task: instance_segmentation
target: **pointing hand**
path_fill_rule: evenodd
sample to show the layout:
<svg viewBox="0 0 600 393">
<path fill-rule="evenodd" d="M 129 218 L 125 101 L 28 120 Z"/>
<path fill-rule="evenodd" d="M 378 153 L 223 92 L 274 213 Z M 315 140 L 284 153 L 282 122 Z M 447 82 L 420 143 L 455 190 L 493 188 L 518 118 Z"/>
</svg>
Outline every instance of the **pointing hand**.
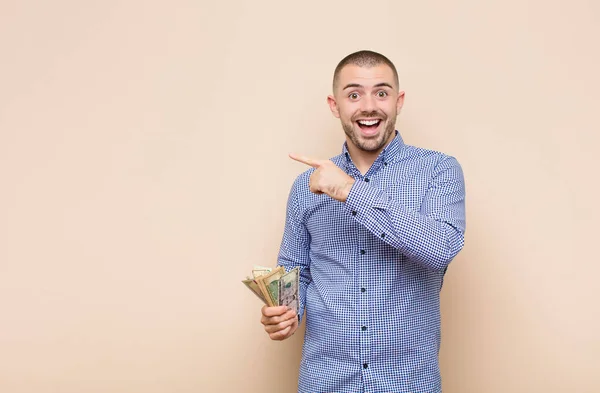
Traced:
<svg viewBox="0 0 600 393">
<path fill-rule="evenodd" d="M 354 183 L 355 179 L 348 175 L 330 160 L 322 160 L 294 154 L 288 155 L 294 160 L 313 167 L 315 170 L 311 175 L 309 182 L 309 187 L 310 191 L 316 194 L 326 194 L 332 198 L 342 202 L 345 202 Z"/>
</svg>

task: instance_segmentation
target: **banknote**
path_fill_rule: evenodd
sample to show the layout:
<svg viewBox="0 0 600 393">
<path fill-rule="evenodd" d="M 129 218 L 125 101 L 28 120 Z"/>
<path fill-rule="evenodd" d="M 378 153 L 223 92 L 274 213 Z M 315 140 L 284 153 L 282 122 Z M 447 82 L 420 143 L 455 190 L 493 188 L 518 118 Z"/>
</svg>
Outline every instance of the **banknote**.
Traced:
<svg viewBox="0 0 600 393">
<path fill-rule="evenodd" d="M 255 265 L 253 268 L 252 273 L 254 278 L 270 273 L 272 270 L 272 268 L 268 267 L 261 266 Z"/>
<path fill-rule="evenodd" d="M 258 265 L 254 265 L 253 268 L 253 270 L 264 270 L 271 271 L 274 270 L 270 267 L 262 266 Z"/>
<path fill-rule="evenodd" d="M 298 313 L 299 305 L 298 297 L 299 287 L 299 268 L 295 268 L 286 273 L 285 268 L 279 266 L 272 268 L 255 265 L 252 271 L 252 277 L 248 276 L 243 282 L 262 302 L 269 306 L 275 306 L 284 305 L 293 309 Z"/>
<path fill-rule="evenodd" d="M 279 294 L 278 298 L 280 306 L 287 306 L 294 310 L 298 313 L 299 307 L 299 268 L 297 267 L 284 274 L 279 281 Z"/>
<path fill-rule="evenodd" d="M 264 296 L 266 299 L 269 306 L 279 306 L 279 297 L 278 282 L 281 277 L 285 274 L 285 269 L 281 266 L 279 266 L 272 271 L 264 275 L 257 277 L 256 281 L 263 292 Z"/>
<path fill-rule="evenodd" d="M 242 281 L 263 303 L 267 304 L 267 302 L 257 283 L 251 278 L 246 278 L 248 279 Z"/>
</svg>

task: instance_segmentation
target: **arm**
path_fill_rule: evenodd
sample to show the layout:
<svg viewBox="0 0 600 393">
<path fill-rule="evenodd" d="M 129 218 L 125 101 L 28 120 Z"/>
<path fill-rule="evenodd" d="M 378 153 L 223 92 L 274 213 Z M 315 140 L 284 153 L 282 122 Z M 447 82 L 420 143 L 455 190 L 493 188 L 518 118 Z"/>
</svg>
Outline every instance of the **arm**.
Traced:
<svg viewBox="0 0 600 393">
<path fill-rule="evenodd" d="M 300 322 L 304 312 L 306 295 L 306 290 L 311 280 L 309 251 L 310 237 L 306 229 L 299 218 L 300 213 L 297 198 L 299 179 L 297 179 L 290 192 L 288 199 L 285 228 L 278 258 L 278 265 L 282 266 L 288 271 L 298 266 L 300 271 L 299 284 L 299 307 L 298 314 L 293 310 L 289 310 L 284 306 L 270 307 L 264 306 L 261 311 L 262 313 L 261 322 L 272 340 L 285 340 L 294 334 Z"/>
<path fill-rule="evenodd" d="M 363 182 L 354 182 L 346 201 L 346 208 L 351 215 L 355 212 L 354 218 L 376 236 L 404 254 L 414 261 L 434 270 L 444 270 L 464 245 L 465 217 L 465 189 L 462 169 L 456 159 L 448 157 L 437 165 L 419 212 L 410 210 L 393 199 L 385 192 L 374 188 Z"/>
<path fill-rule="evenodd" d="M 300 271 L 299 304 L 298 317 L 300 322 L 303 316 L 305 305 L 307 287 L 311 281 L 310 268 L 310 236 L 306 228 L 300 219 L 300 210 L 297 197 L 300 180 L 300 178 L 294 182 L 288 198 L 285 226 L 278 259 L 278 264 L 284 267 L 288 271 L 298 266 Z"/>
</svg>

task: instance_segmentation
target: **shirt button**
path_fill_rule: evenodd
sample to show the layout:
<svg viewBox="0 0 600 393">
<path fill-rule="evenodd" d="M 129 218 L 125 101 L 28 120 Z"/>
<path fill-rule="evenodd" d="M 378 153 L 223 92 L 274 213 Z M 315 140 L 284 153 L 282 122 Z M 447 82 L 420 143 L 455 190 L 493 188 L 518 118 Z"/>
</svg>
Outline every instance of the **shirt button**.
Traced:
<svg viewBox="0 0 600 393">
<path fill-rule="evenodd" d="M 364 362 L 363 367 L 365 370 L 368 366 L 368 364 L 366 363 L 365 364 Z"/>
<path fill-rule="evenodd" d="M 365 178 L 364 180 L 365 182 L 369 182 L 370 181 L 369 178 Z"/>
<path fill-rule="evenodd" d="M 362 326 L 361 330 L 364 331 L 368 330 L 367 329 L 367 327 L 366 326 Z"/>
<path fill-rule="evenodd" d="M 361 288 L 361 292 L 364 292 L 362 293 L 366 292 L 366 289 L 365 288 Z"/>
<path fill-rule="evenodd" d="M 361 255 L 363 255 L 367 252 L 366 251 L 361 249 L 360 251 Z"/>
<path fill-rule="evenodd" d="M 353 216 L 356 216 L 357 212 L 353 210 L 351 213 Z"/>
<path fill-rule="evenodd" d="M 384 166 L 387 166 L 389 164 L 386 162 L 384 162 Z"/>
<path fill-rule="evenodd" d="M 381 236 L 381 238 L 385 238 L 385 233 L 382 233 Z"/>
</svg>

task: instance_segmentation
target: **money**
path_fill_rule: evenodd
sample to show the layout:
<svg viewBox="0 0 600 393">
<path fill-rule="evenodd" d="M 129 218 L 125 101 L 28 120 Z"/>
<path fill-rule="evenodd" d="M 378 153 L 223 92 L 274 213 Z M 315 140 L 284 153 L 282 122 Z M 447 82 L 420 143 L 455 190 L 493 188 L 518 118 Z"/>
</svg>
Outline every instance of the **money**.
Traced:
<svg viewBox="0 0 600 393">
<path fill-rule="evenodd" d="M 258 265 L 254 265 L 253 268 L 253 270 L 263 270 L 272 271 L 272 268 L 271 267 L 267 267 Z"/>
<path fill-rule="evenodd" d="M 259 266 L 255 265 L 252 271 L 253 277 L 255 278 L 260 276 L 265 275 L 272 271 L 273 270 L 269 267 L 267 267 Z"/>
<path fill-rule="evenodd" d="M 258 285 L 252 278 L 246 278 L 248 279 L 242 281 L 260 300 L 266 304 L 267 304 L 267 302 Z"/>
<path fill-rule="evenodd" d="M 285 306 L 289 307 L 294 310 L 298 313 L 299 307 L 299 267 L 296 267 L 287 273 L 283 275 L 279 281 L 279 305 Z"/>
<path fill-rule="evenodd" d="M 266 274 L 260 276 L 255 279 L 257 283 L 265 295 L 267 305 L 272 306 L 279 306 L 279 300 L 278 281 L 285 273 L 285 269 L 281 266 L 279 266 L 272 271 Z"/>
<path fill-rule="evenodd" d="M 281 266 L 278 266 L 274 269 L 268 267 L 254 266 L 252 273 L 252 277 L 248 277 L 242 281 L 263 303 L 269 306 L 277 306 L 284 305 L 293 309 L 298 313 L 299 305 L 299 268 L 297 267 L 286 273 L 285 269 Z"/>
</svg>

